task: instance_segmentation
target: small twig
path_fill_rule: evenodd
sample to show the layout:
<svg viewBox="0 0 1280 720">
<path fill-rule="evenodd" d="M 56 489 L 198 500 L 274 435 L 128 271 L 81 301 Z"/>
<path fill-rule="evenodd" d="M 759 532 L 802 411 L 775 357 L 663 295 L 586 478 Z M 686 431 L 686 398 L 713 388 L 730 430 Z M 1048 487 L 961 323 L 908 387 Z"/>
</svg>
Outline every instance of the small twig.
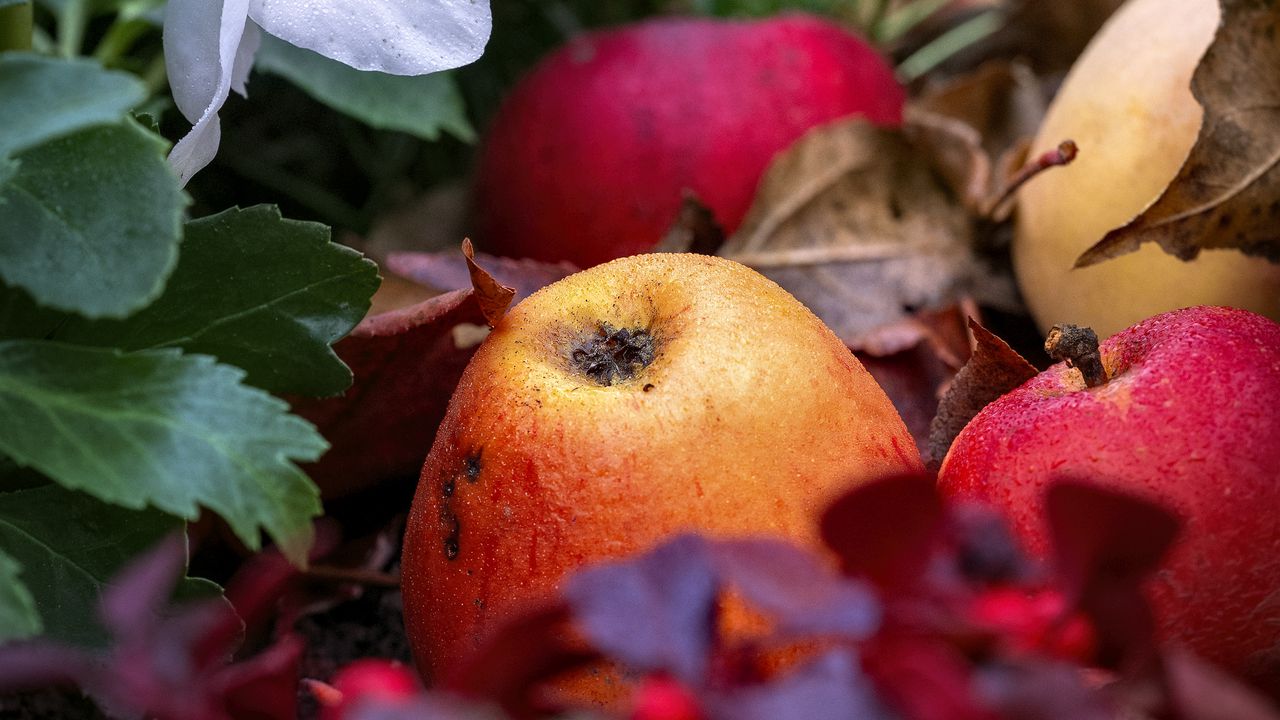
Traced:
<svg viewBox="0 0 1280 720">
<path fill-rule="evenodd" d="M 400 583 L 400 575 L 365 569 L 320 565 L 313 565 L 303 572 L 303 576 L 308 579 L 339 583 L 349 583 L 366 586 L 390 588 L 398 587 Z"/>
<path fill-rule="evenodd" d="M 1045 350 L 1054 360 L 1065 361 L 1069 367 L 1074 367 L 1080 371 L 1087 387 L 1096 387 L 1108 382 L 1109 378 L 1101 360 L 1097 335 L 1091 328 L 1065 324 L 1052 326 L 1045 342 Z"/>
<path fill-rule="evenodd" d="M 1051 167 L 1064 166 L 1074 161 L 1078 154 L 1078 147 L 1073 140 L 1068 139 L 1062 141 L 1055 149 L 1044 153 L 1028 162 L 1011 177 L 1004 188 L 993 196 L 982 209 L 984 217 L 992 217 L 1001 206 L 1012 199 L 1017 190 L 1030 180 Z"/>
</svg>

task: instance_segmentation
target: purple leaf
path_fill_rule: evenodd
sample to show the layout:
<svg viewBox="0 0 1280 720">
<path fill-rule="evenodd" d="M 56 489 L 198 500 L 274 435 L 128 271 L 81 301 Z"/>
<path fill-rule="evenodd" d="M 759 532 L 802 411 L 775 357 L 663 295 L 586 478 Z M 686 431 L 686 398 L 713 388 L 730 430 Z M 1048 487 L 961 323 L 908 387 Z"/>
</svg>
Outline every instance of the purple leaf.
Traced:
<svg viewBox="0 0 1280 720">
<path fill-rule="evenodd" d="M 996 710 L 1002 720 L 1113 720 L 1117 717 L 1114 709 L 1104 702 L 1101 694 L 1086 685 L 1083 668 L 1061 663 L 1032 662 L 1019 664 L 992 664 L 979 669 L 974 678 L 975 691 L 987 705 Z"/>
<path fill-rule="evenodd" d="M 184 538 L 179 535 L 171 535 L 153 549 L 132 562 L 115 576 L 102 595 L 99 608 L 105 627 L 118 637 L 139 633 L 154 623 L 168 600 L 186 565 L 186 550 Z"/>
<path fill-rule="evenodd" d="M 833 572 L 813 554 L 785 542 L 769 539 L 747 539 L 716 542 L 708 547 L 721 584 L 733 586 L 749 604 L 769 615 L 780 635 L 795 637 L 824 635 L 861 640 L 874 632 L 880 620 L 879 604 L 867 587 Z"/>
<path fill-rule="evenodd" d="M 732 689 L 726 692 L 709 694 L 705 702 L 711 710 L 711 717 L 729 720 L 885 720 L 895 717 L 881 704 L 869 680 L 863 675 L 852 650 L 842 649 L 828 652 L 808 664 L 769 684 Z"/>
<path fill-rule="evenodd" d="M 645 672 L 667 671 L 680 680 L 694 686 L 701 685 L 715 639 L 718 589 L 715 566 L 706 540 L 688 533 L 675 538 L 638 557 L 593 566 L 569 578 L 563 594 L 591 643 L 605 654 L 634 670 Z"/>
</svg>

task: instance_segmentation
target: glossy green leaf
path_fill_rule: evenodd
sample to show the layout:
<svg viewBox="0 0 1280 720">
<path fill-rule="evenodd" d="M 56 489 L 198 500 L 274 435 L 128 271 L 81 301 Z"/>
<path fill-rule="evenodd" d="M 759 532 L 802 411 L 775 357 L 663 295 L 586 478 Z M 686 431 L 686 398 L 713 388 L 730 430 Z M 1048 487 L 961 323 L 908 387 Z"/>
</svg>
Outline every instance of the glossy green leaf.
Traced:
<svg viewBox="0 0 1280 720">
<path fill-rule="evenodd" d="M 201 355 L 185 356 L 171 349 L 124 354 L 116 350 L 86 348 L 46 341 L 12 340 L 0 344 L 0 450 L 18 463 L 38 469 L 65 487 L 78 489 L 111 503 L 137 509 L 152 506 L 186 519 L 194 519 L 204 505 L 222 516 L 247 547 L 258 549 L 262 529 L 275 539 L 289 559 L 302 564 L 311 539 L 310 520 L 320 512 L 317 488 L 293 462 L 317 460 L 327 446 L 313 426 L 288 413 L 285 402 L 241 383 L 244 372 Z"/>
<path fill-rule="evenodd" d="M 129 120 L 116 125 L 94 128 L 42 144 L 17 156 L 20 167 L 0 191 L 0 277 L 9 284 L 24 288 L 40 304 L 93 317 L 123 317 L 158 297 L 177 258 L 185 196 L 165 160 L 163 141 Z"/>
<path fill-rule="evenodd" d="M 329 229 L 321 224 L 282 219 L 278 210 L 268 205 L 233 210 L 187 223 L 179 261 L 162 297 L 145 309 L 122 321 L 69 320 L 53 337 L 60 340 L 133 350 L 176 345 L 189 352 L 208 354 L 247 370 L 249 383 L 277 393 L 334 395 L 351 385 L 351 373 L 329 346 L 349 332 L 362 318 L 379 283 L 376 266 L 356 252 L 329 241 Z"/>
<path fill-rule="evenodd" d="M 5 551 L 4 547 L 0 544 L 0 643 L 29 637 L 40 633 L 42 628 L 41 619 L 36 607 L 36 602 L 21 578 L 22 566 Z"/>
<path fill-rule="evenodd" d="M 44 624 L 43 632 L 53 638 L 81 645 L 99 645 L 107 641 L 107 633 L 98 621 L 97 605 L 103 588 L 123 567 L 170 534 L 182 530 L 182 521 L 154 510 L 131 510 L 107 504 L 86 495 L 51 484 L 39 488 L 0 494 L 0 551 L 13 555 L 22 565 L 22 578 L 31 593 Z"/>
<path fill-rule="evenodd" d="M 289 80 L 318 100 L 373 127 L 406 132 L 428 140 L 436 140 L 443 131 L 469 143 L 475 139 L 475 133 L 466 117 L 463 99 L 452 76 L 445 73 L 416 76 L 399 76 L 369 71 L 361 71 L 270 36 L 265 36 L 254 65 L 256 69 L 277 74 Z"/>
<path fill-rule="evenodd" d="M 0 98 L 6 98 L 0 105 L 0 160 L 53 139 L 94 126 L 118 123 L 128 110 L 146 98 L 145 86 L 139 79 L 127 73 L 106 70 L 92 61 L 56 59 L 23 53 L 7 53 L 0 57 Z"/>
</svg>

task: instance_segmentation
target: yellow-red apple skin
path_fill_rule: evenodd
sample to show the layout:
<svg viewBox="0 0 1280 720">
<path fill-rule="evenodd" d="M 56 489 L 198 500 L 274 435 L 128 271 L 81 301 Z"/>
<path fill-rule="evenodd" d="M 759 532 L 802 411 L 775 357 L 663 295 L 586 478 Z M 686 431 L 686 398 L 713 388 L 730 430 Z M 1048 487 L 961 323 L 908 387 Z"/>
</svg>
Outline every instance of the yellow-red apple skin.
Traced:
<svg viewBox="0 0 1280 720">
<path fill-rule="evenodd" d="M 1124 225 L 1155 201 L 1180 169 L 1199 133 L 1203 111 L 1190 91 L 1191 75 L 1214 35 L 1219 19 L 1218 0 L 1130 0 L 1108 21 L 1077 61 L 1050 107 L 1032 148 L 1033 157 L 1071 138 L 1079 147 L 1079 155 L 1069 166 L 1051 169 L 1028 183 L 1020 193 L 1013 256 L 1016 276 L 1025 301 L 1043 331 L 1063 321 L 1091 327 L 1103 338 L 1154 314 L 1195 305 L 1239 306 L 1280 320 L 1280 266 L 1230 250 L 1205 251 L 1194 261 L 1184 262 L 1149 243 L 1136 252 L 1074 271 L 1074 260 L 1111 230 Z"/>
<path fill-rule="evenodd" d="M 1240 309 L 1197 307 L 1159 314 L 1104 341 L 1100 351 L 1112 380 L 1087 390 L 1078 372 L 1059 363 L 984 408 L 958 436 L 942 466 L 938 483 L 946 495 L 991 501 L 1008 513 L 1017 532 L 1039 553 L 1049 552 L 1042 498 L 1051 477 L 1077 477 L 1154 500 L 1179 513 L 1186 525 L 1150 589 L 1163 637 L 1188 645 L 1200 654 L 1236 672 L 1261 680 L 1280 678 L 1280 601 L 1280 394 L 1280 324 Z"/>
<path fill-rule="evenodd" d="M 593 560 L 638 552 L 681 530 L 698 530 L 713 535 L 775 534 L 817 547 L 816 519 L 827 501 L 854 484 L 885 472 L 920 469 L 921 462 L 911 436 L 885 394 L 840 340 L 800 303 L 765 277 L 735 262 L 700 255 L 654 254 L 621 259 L 584 271 L 541 290 L 512 309 L 480 347 L 463 376 L 424 467 L 410 516 L 402 560 L 406 628 L 419 666 L 426 676 L 440 675 L 474 649 L 495 626 L 527 602 L 554 593 L 567 573 Z M 655 359 L 632 379 L 606 387 L 570 367 L 573 343 L 604 321 L 617 328 L 647 328 L 656 342 Z"/>
</svg>

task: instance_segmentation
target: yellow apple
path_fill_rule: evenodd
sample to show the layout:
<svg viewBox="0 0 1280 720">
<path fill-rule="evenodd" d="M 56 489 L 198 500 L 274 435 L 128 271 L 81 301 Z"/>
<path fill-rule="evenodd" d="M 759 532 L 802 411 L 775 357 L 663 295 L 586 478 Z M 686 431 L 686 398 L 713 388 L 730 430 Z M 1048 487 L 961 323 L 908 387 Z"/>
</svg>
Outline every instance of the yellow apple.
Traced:
<svg viewBox="0 0 1280 720">
<path fill-rule="evenodd" d="M 1071 270 L 1076 258 L 1114 228 L 1122 226 L 1156 200 L 1177 173 L 1197 138 L 1203 113 L 1190 91 L 1191 75 L 1213 37 L 1219 18 L 1218 0 L 1129 0 L 1104 26 L 1073 67 L 1050 108 L 1033 147 L 1033 157 L 1070 138 L 1080 147 L 1074 163 L 1045 172 L 1021 190 L 1013 253 L 1015 272 L 1023 294 L 1042 331 L 1062 321 L 1092 327 L 1103 338 L 1159 312 L 1196 305 L 1239 306 L 1280 320 L 1280 266 L 1230 250 L 1203 251 L 1196 260 L 1184 263 L 1150 243 L 1137 252 L 1079 270 Z"/>
<path fill-rule="evenodd" d="M 570 276 L 527 298 L 497 325 L 468 365 L 425 463 L 409 520 L 402 562 L 406 629 L 420 668 L 429 678 L 453 666 L 491 630 L 525 604 L 555 591 L 567 573 L 591 561 L 640 551 L 683 529 L 718 535 L 773 534 L 817 548 L 816 517 L 827 502 L 854 484 L 887 472 L 918 470 L 922 465 L 911 436 L 886 395 L 841 341 L 794 297 L 755 271 L 721 258 L 686 254 L 652 254 L 620 259 Z"/>
</svg>

